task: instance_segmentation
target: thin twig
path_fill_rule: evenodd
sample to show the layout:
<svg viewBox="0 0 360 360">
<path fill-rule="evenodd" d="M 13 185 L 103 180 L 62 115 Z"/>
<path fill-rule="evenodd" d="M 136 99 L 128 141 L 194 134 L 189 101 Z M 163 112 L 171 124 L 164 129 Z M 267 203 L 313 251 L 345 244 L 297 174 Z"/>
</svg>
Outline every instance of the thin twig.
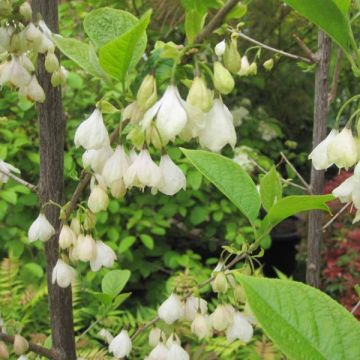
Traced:
<svg viewBox="0 0 360 360">
<path fill-rule="evenodd" d="M 325 224 L 322 228 L 323 231 L 328 227 L 349 207 L 349 205 L 353 203 L 352 202 L 348 202 Z"/>
<path fill-rule="evenodd" d="M 274 48 L 268 45 L 262 43 L 244 34 L 243 32 L 239 31 L 238 33 L 237 31 L 238 36 L 250 42 L 270 51 L 274 52 L 293 59 L 300 61 L 304 61 L 304 62 L 312 64 L 314 62 L 307 58 L 302 56 L 286 52 L 282 50 Z"/>
<path fill-rule="evenodd" d="M 351 314 L 355 314 L 355 313 L 360 306 L 360 299 L 355 306 L 353 308 L 351 312 Z"/>
<path fill-rule="evenodd" d="M 57 353 L 54 349 L 49 349 L 33 343 L 29 342 L 29 351 L 31 351 L 42 356 L 44 356 L 48 358 L 49 359 L 55 360 L 59 359 L 59 357 Z M 14 336 L 13 336 L 3 333 L 0 332 L 0 339 L 7 343 L 12 344 L 14 343 Z"/>
<path fill-rule="evenodd" d="M 282 152 L 280 152 L 281 157 L 284 159 L 284 160 L 295 173 L 296 175 L 302 183 L 305 186 L 309 193 L 312 193 L 311 187 L 301 175 L 294 166 L 287 158 L 285 154 Z"/>
<path fill-rule="evenodd" d="M 228 1 L 215 15 L 212 19 L 197 36 L 195 40 L 195 43 L 200 43 L 207 37 L 216 29 L 220 26 L 221 26 L 229 12 L 236 6 L 239 1 L 240 0 L 228 0 Z"/>
<path fill-rule="evenodd" d="M 341 64 L 343 56 L 343 53 L 341 49 L 338 49 L 337 52 L 336 58 L 336 62 L 333 76 L 331 85 L 331 89 L 328 95 L 328 104 L 330 105 L 334 100 L 336 96 L 340 76 Z"/>
<path fill-rule="evenodd" d="M 306 56 L 312 63 L 316 63 L 318 62 L 318 58 L 317 57 L 305 43 L 302 39 L 295 34 L 293 36 L 297 43 L 304 52 Z"/>
<path fill-rule="evenodd" d="M 17 182 L 22 185 L 26 187 L 35 192 L 37 191 L 37 186 L 34 185 L 13 174 L 10 171 L 8 172 L 0 169 L 0 173 L 1 173 Z"/>
</svg>

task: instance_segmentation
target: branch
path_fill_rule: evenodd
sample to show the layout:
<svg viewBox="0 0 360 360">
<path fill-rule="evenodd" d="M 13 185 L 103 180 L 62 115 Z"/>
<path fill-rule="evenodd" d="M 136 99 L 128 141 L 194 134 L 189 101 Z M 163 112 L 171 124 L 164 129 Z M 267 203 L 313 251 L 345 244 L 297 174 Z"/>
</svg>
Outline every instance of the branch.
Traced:
<svg viewBox="0 0 360 360">
<path fill-rule="evenodd" d="M 337 52 L 335 69 L 334 72 L 331 85 L 331 89 L 328 95 L 328 105 L 330 105 L 336 97 L 339 80 L 340 76 L 341 64 L 343 56 L 343 53 L 341 49 L 338 49 Z"/>
<path fill-rule="evenodd" d="M 319 60 L 317 57 L 305 43 L 302 39 L 295 34 L 293 36 L 297 43 L 304 52 L 307 58 L 313 63 L 317 63 Z"/>
<path fill-rule="evenodd" d="M 265 49 L 282 55 L 296 60 L 305 62 L 311 64 L 314 62 L 305 57 L 298 55 L 286 52 L 282 50 L 277 49 L 270 46 L 262 43 L 244 34 L 244 33 L 240 31 L 236 33 L 238 34 L 238 36 L 248 41 L 261 47 Z"/>
<path fill-rule="evenodd" d="M 323 232 L 328 227 L 344 212 L 352 203 L 353 202 L 348 202 L 325 224 L 322 228 Z"/>
<path fill-rule="evenodd" d="M 240 0 L 228 0 L 228 1 L 215 15 L 212 19 L 205 27 L 197 36 L 194 42 L 196 43 L 200 43 L 207 37 L 216 29 L 220 26 L 221 26 L 224 20 L 230 11 L 236 6 L 239 1 Z"/>
<path fill-rule="evenodd" d="M 0 173 L 1 173 L 12 179 L 22 185 L 26 187 L 35 192 L 37 192 L 37 186 L 34 185 L 13 174 L 9 171 L 9 172 L 4 171 L 0 169 Z"/>
<path fill-rule="evenodd" d="M 39 355 L 47 357 L 49 359 L 55 360 L 59 359 L 57 352 L 55 350 L 46 348 L 30 342 L 28 342 L 29 346 L 28 350 L 33 352 Z M 0 339 L 8 343 L 13 344 L 14 342 L 14 336 L 11 336 L 4 333 L 0 332 Z"/>
</svg>

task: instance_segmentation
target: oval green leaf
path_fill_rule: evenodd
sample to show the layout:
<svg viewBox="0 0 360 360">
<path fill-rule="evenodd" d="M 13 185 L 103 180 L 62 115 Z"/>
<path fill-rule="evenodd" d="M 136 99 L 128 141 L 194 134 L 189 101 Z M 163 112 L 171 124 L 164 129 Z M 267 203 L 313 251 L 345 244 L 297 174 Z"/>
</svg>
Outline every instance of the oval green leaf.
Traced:
<svg viewBox="0 0 360 360">
<path fill-rule="evenodd" d="M 101 284 L 103 294 L 104 293 L 110 295 L 114 297 L 120 293 L 123 289 L 128 281 L 130 277 L 131 273 L 129 270 L 113 270 L 109 272 L 104 276 L 104 277 Z"/>
</svg>

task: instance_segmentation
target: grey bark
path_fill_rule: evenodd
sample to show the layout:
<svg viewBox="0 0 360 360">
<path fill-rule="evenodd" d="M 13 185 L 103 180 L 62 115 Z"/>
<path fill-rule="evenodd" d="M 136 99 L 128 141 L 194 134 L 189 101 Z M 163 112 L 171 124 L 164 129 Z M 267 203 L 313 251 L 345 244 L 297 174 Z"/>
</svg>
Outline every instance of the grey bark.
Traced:
<svg viewBox="0 0 360 360">
<path fill-rule="evenodd" d="M 63 165 L 65 122 L 61 99 L 61 87 L 53 88 L 50 81 L 51 75 L 46 72 L 44 66 L 44 56 L 39 56 L 37 69 L 38 79 L 46 94 L 46 101 L 38 106 L 38 114 L 40 138 L 40 171 L 39 194 L 42 205 L 50 200 L 60 204 L 64 203 L 64 169 Z M 60 224 L 58 207 L 50 205 L 45 207 L 45 215 L 57 231 L 56 235 L 45 244 L 46 268 L 48 287 L 48 300 L 49 306 L 53 348 L 58 355 L 58 360 L 76 360 L 73 324 L 71 287 L 64 289 L 52 284 L 51 279 L 52 271 L 57 261 L 59 253 L 58 237 Z M 57 0 L 32 0 L 32 6 L 35 19 L 39 12 L 50 29 L 54 32 L 58 32 L 58 5 Z"/>
<path fill-rule="evenodd" d="M 324 33 L 319 30 L 318 39 L 318 47 L 317 56 L 318 62 L 315 77 L 314 110 L 313 133 L 313 147 L 320 143 L 326 136 L 327 128 L 328 102 L 328 79 L 329 65 L 331 46 L 331 39 Z M 309 213 L 308 232 L 308 243 L 307 247 L 308 251 L 306 278 L 308 284 L 318 288 L 320 285 L 321 251 L 323 215 L 321 211 L 312 211 Z M 315 170 L 312 166 L 311 173 L 311 188 L 313 194 L 322 194 L 324 185 L 324 171 Z"/>
</svg>

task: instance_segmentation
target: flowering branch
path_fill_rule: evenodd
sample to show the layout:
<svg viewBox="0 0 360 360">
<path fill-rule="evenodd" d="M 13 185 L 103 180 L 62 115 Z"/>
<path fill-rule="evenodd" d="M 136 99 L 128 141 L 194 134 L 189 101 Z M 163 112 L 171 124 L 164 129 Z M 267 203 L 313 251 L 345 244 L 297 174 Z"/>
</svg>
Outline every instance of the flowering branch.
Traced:
<svg viewBox="0 0 360 360">
<path fill-rule="evenodd" d="M 46 358 L 51 359 L 55 360 L 59 359 L 58 353 L 53 349 L 49 349 L 30 342 L 28 342 L 29 346 L 28 350 L 40 355 L 43 356 L 48 357 Z M 13 336 L 0 332 L 0 339 L 8 343 L 13 344 L 14 342 L 14 336 Z"/>
<path fill-rule="evenodd" d="M 34 185 L 13 174 L 9 171 L 5 171 L 1 169 L 0 168 L 0 173 L 1 173 L 12 179 L 22 185 L 26 187 L 35 192 L 37 191 L 37 186 Z"/>
</svg>

